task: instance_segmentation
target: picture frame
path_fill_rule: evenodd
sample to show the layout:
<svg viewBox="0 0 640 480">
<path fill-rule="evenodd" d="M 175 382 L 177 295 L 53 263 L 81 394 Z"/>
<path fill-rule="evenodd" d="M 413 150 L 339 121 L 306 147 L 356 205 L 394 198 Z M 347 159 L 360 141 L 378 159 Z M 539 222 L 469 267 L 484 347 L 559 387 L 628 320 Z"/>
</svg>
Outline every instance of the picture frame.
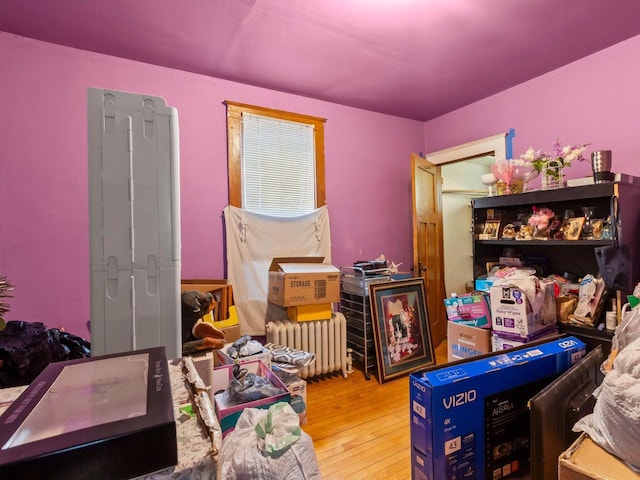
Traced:
<svg viewBox="0 0 640 480">
<path fill-rule="evenodd" d="M 591 222 L 593 234 L 593 239 L 596 240 L 602 240 L 603 238 L 603 234 L 604 220 L 602 219 L 592 219 Z"/>
<path fill-rule="evenodd" d="M 483 235 L 486 239 L 491 240 L 498 239 L 499 235 L 500 225 L 500 220 L 487 220 L 484 225 Z"/>
<path fill-rule="evenodd" d="M 379 384 L 406 375 L 412 372 L 436 364 L 426 302 L 426 290 L 424 277 L 403 280 L 377 283 L 369 285 L 369 293 L 372 323 L 376 348 Z"/>
<path fill-rule="evenodd" d="M 564 220 L 562 228 L 564 232 L 564 240 L 579 240 L 581 232 L 585 221 L 585 217 L 575 217 Z"/>
</svg>

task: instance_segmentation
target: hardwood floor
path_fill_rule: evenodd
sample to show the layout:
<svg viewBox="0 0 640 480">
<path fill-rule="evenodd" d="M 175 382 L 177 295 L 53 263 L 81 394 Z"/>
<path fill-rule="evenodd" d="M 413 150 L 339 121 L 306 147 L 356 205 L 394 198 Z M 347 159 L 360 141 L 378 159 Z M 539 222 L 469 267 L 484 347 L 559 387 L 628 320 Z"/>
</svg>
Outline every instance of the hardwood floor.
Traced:
<svg viewBox="0 0 640 480">
<path fill-rule="evenodd" d="M 406 480 L 411 478 L 410 457 L 409 377 L 405 376 L 380 385 L 374 372 L 367 381 L 362 371 L 354 367 L 354 372 L 345 379 L 339 374 L 309 380 L 307 387 L 307 423 L 301 428 L 312 437 L 323 480 L 361 480 L 365 479 Z M 435 349 L 437 364 L 446 363 L 447 345 L 445 340 Z"/>
</svg>

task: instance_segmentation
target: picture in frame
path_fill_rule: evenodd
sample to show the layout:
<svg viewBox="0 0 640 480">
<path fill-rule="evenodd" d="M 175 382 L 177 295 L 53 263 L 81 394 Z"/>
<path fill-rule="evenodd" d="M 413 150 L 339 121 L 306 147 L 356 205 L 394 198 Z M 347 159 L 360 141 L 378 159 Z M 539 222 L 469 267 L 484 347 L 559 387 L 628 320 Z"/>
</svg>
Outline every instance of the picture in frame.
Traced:
<svg viewBox="0 0 640 480">
<path fill-rule="evenodd" d="M 435 364 L 435 360 L 426 304 L 426 291 L 424 277 L 403 280 L 371 284 L 369 290 L 373 328 L 376 347 L 379 383 L 405 375 L 422 368 Z"/>
<path fill-rule="evenodd" d="M 563 224 L 564 238 L 566 240 L 579 240 L 580 236 L 585 219 L 585 217 L 574 217 L 565 220 Z"/>
<path fill-rule="evenodd" d="M 484 226 L 483 236 L 487 239 L 491 240 L 498 239 L 500 226 L 500 220 L 487 220 Z"/>
</svg>

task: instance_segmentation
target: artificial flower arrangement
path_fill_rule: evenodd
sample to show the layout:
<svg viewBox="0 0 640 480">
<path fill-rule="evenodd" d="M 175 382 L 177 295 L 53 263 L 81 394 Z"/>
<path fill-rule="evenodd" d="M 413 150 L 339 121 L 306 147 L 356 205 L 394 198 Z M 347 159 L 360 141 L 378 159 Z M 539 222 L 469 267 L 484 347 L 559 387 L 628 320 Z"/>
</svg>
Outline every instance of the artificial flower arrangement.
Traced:
<svg viewBox="0 0 640 480">
<path fill-rule="evenodd" d="M 531 165 L 534 170 L 558 181 L 562 181 L 562 169 L 571 166 L 572 162 L 585 160 L 583 154 L 588 144 L 578 145 L 570 145 L 562 146 L 557 138 L 553 145 L 553 155 L 544 152 L 530 147 L 520 158 Z"/>
<path fill-rule="evenodd" d="M 584 152 L 588 144 L 562 146 L 557 138 L 553 145 L 553 154 L 549 154 L 541 150 L 535 150 L 532 146 L 517 159 L 498 159 L 491 166 L 491 170 L 497 181 L 497 191 L 499 195 L 525 192 L 527 182 L 542 174 L 542 189 L 559 188 L 563 186 L 563 168 L 571 166 L 573 161 L 585 161 Z"/>
</svg>

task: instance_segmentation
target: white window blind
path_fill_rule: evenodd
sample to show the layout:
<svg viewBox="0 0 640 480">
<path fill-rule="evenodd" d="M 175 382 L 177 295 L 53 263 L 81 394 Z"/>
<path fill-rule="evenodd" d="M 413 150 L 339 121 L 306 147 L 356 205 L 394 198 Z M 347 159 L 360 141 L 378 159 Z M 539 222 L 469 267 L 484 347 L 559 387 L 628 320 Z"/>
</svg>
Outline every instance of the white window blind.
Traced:
<svg viewBox="0 0 640 480">
<path fill-rule="evenodd" d="M 243 208 L 254 212 L 275 216 L 295 216 L 311 212 L 316 209 L 316 195 L 314 129 L 313 125 L 250 114 L 245 112 L 242 116 L 242 182 Z"/>
</svg>

